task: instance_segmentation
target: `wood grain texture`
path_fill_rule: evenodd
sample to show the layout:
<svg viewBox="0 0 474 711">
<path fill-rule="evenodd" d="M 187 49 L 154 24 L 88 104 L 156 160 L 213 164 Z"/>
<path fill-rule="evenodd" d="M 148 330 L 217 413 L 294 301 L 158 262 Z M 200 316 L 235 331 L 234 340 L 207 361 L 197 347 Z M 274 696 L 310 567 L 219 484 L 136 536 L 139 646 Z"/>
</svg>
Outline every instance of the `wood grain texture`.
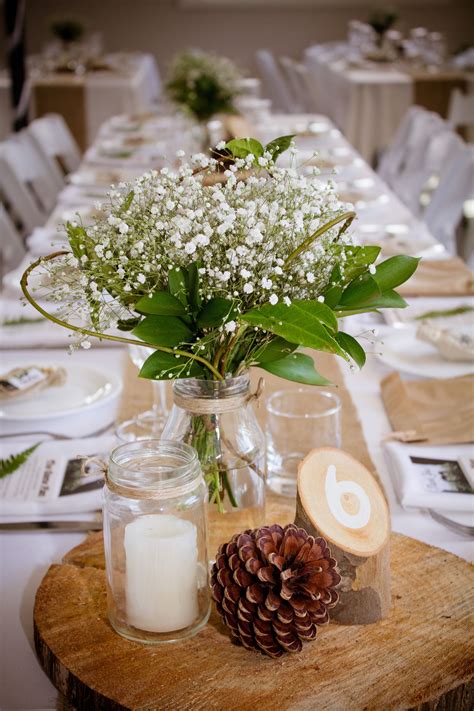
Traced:
<svg viewBox="0 0 474 711">
<path fill-rule="evenodd" d="M 469 631 L 473 627 L 474 567 L 449 553 L 392 533 L 392 609 L 389 617 L 373 626 L 345 626 L 334 623 L 319 630 L 317 640 L 305 645 L 302 653 L 273 660 L 231 644 L 226 631 L 214 612 L 206 628 L 193 639 L 178 644 L 148 647 L 129 642 L 115 634 L 107 621 L 104 563 L 98 552 L 101 534 L 94 534 L 86 543 L 71 551 L 62 565 L 52 565 L 37 592 L 34 616 L 36 649 L 43 668 L 60 692 L 80 711 L 100 709 L 170 709 L 189 710 L 211 709 L 272 711 L 276 709 L 349 711 L 376 709 L 463 710 L 472 708 L 473 691 L 469 684 L 474 671 L 474 640 Z M 278 511 L 282 524 L 293 517 L 290 505 L 283 513 L 277 501 L 269 503 L 269 522 Z"/>
</svg>

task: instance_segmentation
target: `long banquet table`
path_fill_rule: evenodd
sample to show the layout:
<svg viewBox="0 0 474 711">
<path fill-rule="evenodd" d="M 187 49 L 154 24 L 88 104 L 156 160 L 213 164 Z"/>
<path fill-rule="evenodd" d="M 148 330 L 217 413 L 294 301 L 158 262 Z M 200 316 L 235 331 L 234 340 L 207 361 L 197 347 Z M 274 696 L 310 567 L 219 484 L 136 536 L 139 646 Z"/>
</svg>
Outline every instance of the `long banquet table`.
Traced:
<svg viewBox="0 0 474 711">
<path fill-rule="evenodd" d="M 2 655 L 0 690 L 0 708 L 7 710 L 56 709 L 57 693 L 40 667 L 34 653 L 32 621 L 35 592 L 49 565 L 60 560 L 65 553 L 84 539 L 84 535 L 70 533 L 23 532 L 0 534 L 2 617 L 0 635 Z M 354 372 L 343 364 L 344 382 L 351 395 L 361 421 L 370 454 L 385 488 L 390 506 L 393 530 L 441 548 L 469 560 L 474 558 L 473 546 L 471 541 L 439 525 L 425 512 L 418 510 L 406 511 L 398 503 L 383 454 L 381 442 L 391 430 L 380 396 L 380 380 L 391 371 L 373 354 L 362 371 Z M 306 136 L 296 139 L 300 147 L 339 150 L 342 156 L 352 151 L 351 165 L 342 166 L 336 180 L 371 179 L 382 197 L 371 207 L 361 203 L 359 222 L 360 227 L 375 222 L 408 221 L 415 232 L 422 236 L 421 244 L 428 254 L 443 254 L 443 250 L 429 234 L 424 226 L 412 218 L 408 211 L 378 178 L 333 125 L 323 136 Z M 66 352 L 67 337 L 55 324 L 38 324 L 30 343 L 12 333 L 8 343 L 9 348 L 1 351 L 2 368 L 8 363 L 25 364 L 38 361 L 64 363 L 71 358 Z M 92 364 L 99 369 L 119 371 L 127 355 L 123 348 L 94 347 L 87 351 L 76 351 L 72 357 L 78 364 Z M 257 136 L 267 139 L 295 130 L 295 122 L 305 126 L 309 119 L 320 123 L 328 120 L 323 117 L 291 117 L 275 116 L 264 126 L 256 127 Z M 7 280 L 1 303 L 5 310 L 18 298 L 14 282 L 16 278 Z M 56 224 L 72 205 L 60 203 L 50 219 L 50 225 Z M 366 317 L 352 319 L 352 327 L 355 332 L 368 328 Z M 81 171 L 92 171 L 92 164 L 83 164 Z M 69 426 L 69 434 L 74 435 L 73 421 Z M 124 160 L 121 167 L 131 166 Z M 378 323 L 370 321 L 370 328 Z"/>
</svg>

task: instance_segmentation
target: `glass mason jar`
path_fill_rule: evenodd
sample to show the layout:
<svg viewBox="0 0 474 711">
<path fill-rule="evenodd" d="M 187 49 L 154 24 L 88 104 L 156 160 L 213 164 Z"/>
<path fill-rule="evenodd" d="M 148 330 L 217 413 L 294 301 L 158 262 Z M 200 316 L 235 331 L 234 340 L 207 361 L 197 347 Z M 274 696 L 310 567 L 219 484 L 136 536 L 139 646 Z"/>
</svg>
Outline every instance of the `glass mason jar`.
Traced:
<svg viewBox="0 0 474 711">
<path fill-rule="evenodd" d="M 160 440 L 147 440 L 124 444 L 114 449 L 110 456 L 104 491 L 103 515 L 109 621 L 118 633 L 130 640 L 147 643 L 167 642 L 185 639 L 193 635 L 207 622 L 210 611 L 207 546 L 206 511 L 207 490 L 195 451 L 186 444 Z"/>
<path fill-rule="evenodd" d="M 209 553 L 214 557 L 220 544 L 237 532 L 260 526 L 264 523 L 265 491 L 265 442 L 263 433 L 258 423 L 251 403 L 255 396 L 250 394 L 250 379 L 248 373 L 223 381 L 190 379 L 176 380 L 173 387 L 174 403 L 163 433 L 165 438 L 184 442 L 196 448 L 208 489 Z"/>
</svg>

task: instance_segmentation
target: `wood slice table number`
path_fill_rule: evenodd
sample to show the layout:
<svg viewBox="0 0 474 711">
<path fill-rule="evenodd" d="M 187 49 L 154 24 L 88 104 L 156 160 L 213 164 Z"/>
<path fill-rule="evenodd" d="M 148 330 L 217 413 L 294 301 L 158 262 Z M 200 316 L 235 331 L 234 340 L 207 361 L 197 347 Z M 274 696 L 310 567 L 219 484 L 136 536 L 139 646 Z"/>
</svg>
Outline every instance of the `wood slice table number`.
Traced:
<svg viewBox="0 0 474 711">
<path fill-rule="evenodd" d="M 314 535 L 323 537 L 328 541 L 332 554 L 337 561 L 342 579 L 338 589 L 340 597 L 339 603 L 331 614 L 331 618 L 343 624 L 367 624 L 379 621 L 389 615 L 391 598 L 390 585 L 390 551 L 389 547 L 390 527 L 389 511 L 382 491 L 374 478 L 366 468 L 350 455 L 340 450 L 329 448 L 313 449 L 300 464 L 298 474 L 298 491 L 295 523 Z"/>
</svg>

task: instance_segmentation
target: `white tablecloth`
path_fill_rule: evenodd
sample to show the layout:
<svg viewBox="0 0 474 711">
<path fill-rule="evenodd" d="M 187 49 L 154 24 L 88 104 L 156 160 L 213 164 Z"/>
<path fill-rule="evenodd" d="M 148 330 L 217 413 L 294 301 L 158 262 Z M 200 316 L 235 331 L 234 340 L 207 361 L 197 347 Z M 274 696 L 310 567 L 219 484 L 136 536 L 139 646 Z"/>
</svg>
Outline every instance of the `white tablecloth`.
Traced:
<svg viewBox="0 0 474 711">
<path fill-rule="evenodd" d="M 348 68 L 344 59 L 334 58 L 310 47 L 305 53 L 305 62 L 312 76 L 318 90 L 318 109 L 329 116 L 342 131 L 348 140 L 368 162 L 372 162 L 377 152 L 389 144 L 405 112 L 413 104 L 413 82 L 406 73 L 390 69 L 370 69 Z"/>
<path fill-rule="evenodd" d="M 108 71 L 89 72 L 84 78 L 87 140 L 88 145 L 94 140 L 100 127 L 104 121 L 114 115 L 145 110 L 156 100 L 161 90 L 159 74 L 152 54 L 136 54 L 108 55 L 107 59 L 117 66 L 122 68 L 120 72 Z M 0 75 L 0 140 L 5 138 L 11 131 L 12 113 L 10 106 L 10 81 L 5 69 Z M 61 74 L 51 78 L 51 84 L 67 81 L 68 75 Z M 32 100 L 30 113 L 31 118 L 35 118 L 35 106 Z"/>
</svg>

